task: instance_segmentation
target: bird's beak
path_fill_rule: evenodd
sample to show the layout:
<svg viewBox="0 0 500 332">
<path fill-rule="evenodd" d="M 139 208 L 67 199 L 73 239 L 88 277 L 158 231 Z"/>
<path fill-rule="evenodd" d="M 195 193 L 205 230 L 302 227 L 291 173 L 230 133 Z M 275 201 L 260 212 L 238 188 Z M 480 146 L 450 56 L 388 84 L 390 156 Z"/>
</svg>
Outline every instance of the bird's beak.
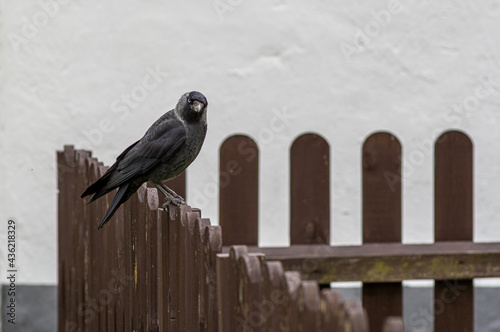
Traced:
<svg viewBox="0 0 500 332">
<path fill-rule="evenodd" d="M 192 106 L 193 110 L 197 111 L 195 112 L 200 112 L 204 107 L 205 105 L 202 103 L 198 101 L 194 101 Z"/>
</svg>

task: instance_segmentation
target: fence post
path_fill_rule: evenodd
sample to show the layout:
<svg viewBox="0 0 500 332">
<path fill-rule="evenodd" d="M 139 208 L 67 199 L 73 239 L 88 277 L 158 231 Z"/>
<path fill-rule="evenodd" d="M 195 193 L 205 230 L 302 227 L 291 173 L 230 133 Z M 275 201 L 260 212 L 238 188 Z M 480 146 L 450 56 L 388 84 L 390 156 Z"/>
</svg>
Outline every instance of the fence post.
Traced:
<svg viewBox="0 0 500 332">
<path fill-rule="evenodd" d="M 329 244 L 330 234 L 330 164 L 329 145 L 321 136 L 311 133 L 300 135 L 294 142 L 290 149 L 290 244 Z"/>
<path fill-rule="evenodd" d="M 435 143 L 435 241 L 473 241 L 473 145 L 468 136 L 461 132 L 455 131 L 449 131 L 442 134 Z M 434 331 L 474 331 L 473 280 L 446 280 L 444 281 L 435 281 L 434 294 L 435 310 Z"/>
<path fill-rule="evenodd" d="M 258 245 L 258 183 L 259 179 L 258 170 L 259 152 L 256 143 L 249 137 L 242 135 L 229 136 L 220 147 L 219 192 L 219 206 L 220 224 L 224 232 L 224 245 Z"/>
<path fill-rule="evenodd" d="M 377 132 L 367 138 L 363 146 L 362 164 L 363 174 L 363 243 L 401 242 L 401 145 L 395 136 L 385 132 Z M 402 290 L 401 281 L 392 283 L 364 283 L 362 292 L 363 304 L 368 313 L 371 331 L 380 331 L 387 316 L 402 316 Z"/>
</svg>

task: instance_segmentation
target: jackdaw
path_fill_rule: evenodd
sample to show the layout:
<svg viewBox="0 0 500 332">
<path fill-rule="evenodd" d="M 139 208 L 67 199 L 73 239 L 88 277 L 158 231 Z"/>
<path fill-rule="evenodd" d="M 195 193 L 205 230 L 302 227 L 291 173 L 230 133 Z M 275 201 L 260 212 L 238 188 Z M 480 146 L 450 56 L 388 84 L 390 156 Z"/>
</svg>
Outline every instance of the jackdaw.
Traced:
<svg viewBox="0 0 500 332">
<path fill-rule="evenodd" d="M 184 171 L 199 154 L 207 131 L 207 101 L 204 95 L 196 91 L 192 91 L 182 95 L 174 109 L 164 114 L 150 127 L 142 138 L 127 148 L 117 157 L 116 161 L 101 178 L 87 188 L 81 197 L 94 194 L 87 202 L 88 204 L 115 189 L 119 188 L 110 206 L 99 225 L 98 229 L 108 222 L 121 204 L 128 200 L 144 182 L 150 182 L 165 195 L 164 209 L 171 203 L 178 206 L 186 204 L 184 199 L 161 182 L 175 177 Z"/>
</svg>

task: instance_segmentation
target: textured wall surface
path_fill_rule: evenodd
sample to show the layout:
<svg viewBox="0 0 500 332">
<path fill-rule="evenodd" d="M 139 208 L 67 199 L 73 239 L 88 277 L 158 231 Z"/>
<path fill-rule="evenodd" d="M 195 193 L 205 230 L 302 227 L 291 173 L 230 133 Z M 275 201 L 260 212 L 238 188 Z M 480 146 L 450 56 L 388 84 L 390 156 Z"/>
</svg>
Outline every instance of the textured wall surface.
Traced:
<svg viewBox="0 0 500 332">
<path fill-rule="evenodd" d="M 403 193 L 403 238 L 405 242 L 433 242 L 433 207 L 432 142 L 444 129 L 461 129 L 468 133 L 475 143 L 475 240 L 480 241 L 500 241 L 500 133 L 499 127 L 500 113 L 500 5 L 497 0 L 471 1 L 444 1 L 377 0 L 364 3 L 340 1 L 224 0 L 171 2 L 155 0 L 73 0 L 44 0 L 36 1 L 1 1 L 0 36 L 0 220 L 17 220 L 19 284 L 53 284 L 57 283 L 56 244 L 56 174 L 55 151 L 67 143 L 93 150 L 95 155 L 109 165 L 124 148 L 142 136 L 152 122 L 173 106 L 181 94 L 192 89 L 202 91 L 209 100 L 209 132 L 202 153 L 188 170 L 188 203 L 202 209 L 204 215 L 217 223 L 217 192 L 213 190 L 217 176 L 219 145 L 228 136 L 240 132 L 254 137 L 260 149 L 260 232 L 262 245 L 286 245 L 288 240 L 288 163 L 290 142 L 304 131 L 314 131 L 325 137 L 331 146 L 332 212 L 332 244 L 353 244 L 361 242 L 360 154 L 362 141 L 375 130 L 389 130 L 402 141 L 404 170 Z M 1 266 L 7 260 L 4 245 L 0 246 Z M 6 227 L 0 227 L 0 239 L 5 239 Z"/>
</svg>

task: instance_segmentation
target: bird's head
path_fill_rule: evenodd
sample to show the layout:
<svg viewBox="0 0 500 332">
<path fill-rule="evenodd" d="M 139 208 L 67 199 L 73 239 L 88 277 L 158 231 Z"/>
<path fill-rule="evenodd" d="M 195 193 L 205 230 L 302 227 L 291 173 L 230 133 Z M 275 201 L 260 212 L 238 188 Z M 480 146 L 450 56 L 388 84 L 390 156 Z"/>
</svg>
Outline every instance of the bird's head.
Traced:
<svg viewBox="0 0 500 332">
<path fill-rule="evenodd" d="M 208 103 L 204 95 L 199 92 L 195 91 L 191 91 L 186 93 L 182 95 L 176 107 L 176 111 L 181 118 L 187 121 L 195 121 L 199 119 L 205 115 L 207 109 Z"/>
</svg>

